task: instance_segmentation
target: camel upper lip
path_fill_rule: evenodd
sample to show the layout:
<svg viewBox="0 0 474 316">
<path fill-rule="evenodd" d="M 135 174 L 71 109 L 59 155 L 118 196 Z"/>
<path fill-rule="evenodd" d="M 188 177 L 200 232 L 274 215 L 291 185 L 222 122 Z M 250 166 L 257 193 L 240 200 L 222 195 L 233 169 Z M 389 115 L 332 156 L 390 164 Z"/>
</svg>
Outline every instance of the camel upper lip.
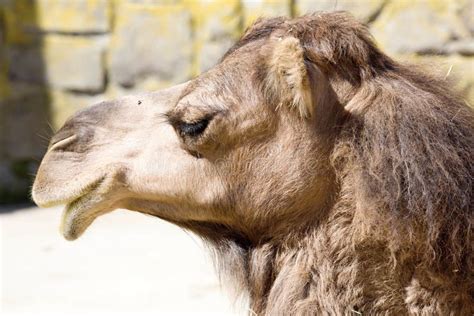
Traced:
<svg viewBox="0 0 474 316">
<path fill-rule="evenodd" d="M 55 195 L 42 188 L 40 189 L 36 188 L 36 181 L 33 187 L 32 194 L 33 201 L 40 207 L 51 207 L 61 205 L 71 204 L 79 200 L 84 196 L 97 189 L 101 185 L 105 178 L 105 176 L 102 176 L 86 185 L 75 192 L 72 193 L 65 196 L 53 197 Z"/>
</svg>

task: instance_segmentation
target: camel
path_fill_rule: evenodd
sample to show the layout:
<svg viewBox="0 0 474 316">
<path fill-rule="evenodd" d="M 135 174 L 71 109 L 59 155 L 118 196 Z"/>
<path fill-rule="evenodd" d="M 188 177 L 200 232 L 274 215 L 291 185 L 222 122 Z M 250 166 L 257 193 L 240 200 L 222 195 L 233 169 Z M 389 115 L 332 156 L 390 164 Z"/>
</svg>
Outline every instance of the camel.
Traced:
<svg viewBox="0 0 474 316">
<path fill-rule="evenodd" d="M 39 168 L 32 191 L 33 200 L 42 208 L 66 203 L 61 231 L 67 240 L 77 239 L 97 217 L 119 208 L 145 213 L 173 223 L 202 237 L 215 253 L 218 271 L 225 281 L 249 297 L 251 315 L 472 315 L 474 311 L 474 235 L 473 188 L 474 112 L 453 91 L 445 78 L 430 74 L 418 67 L 397 62 L 376 47 L 366 27 L 344 12 L 319 12 L 292 19 L 281 17 L 258 20 L 212 69 L 189 81 L 162 91 L 130 96 L 89 107 L 73 115 L 54 136 Z"/>
</svg>

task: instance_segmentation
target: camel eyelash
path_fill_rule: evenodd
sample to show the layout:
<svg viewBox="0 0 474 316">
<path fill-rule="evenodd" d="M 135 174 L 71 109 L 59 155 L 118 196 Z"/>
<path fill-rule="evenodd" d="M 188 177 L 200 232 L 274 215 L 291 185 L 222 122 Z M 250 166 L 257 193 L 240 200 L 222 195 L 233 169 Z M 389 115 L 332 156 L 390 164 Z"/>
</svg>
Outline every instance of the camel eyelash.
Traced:
<svg viewBox="0 0 474 316">
<path fill-rule="evenodd" d="M 188 136 L 195 137 L 203 133 L 209 124 L 210 120 L 211 119 L 207 117 L 205 118 L 195 122 L 189 123 L 182 121 L 177 124 L 177 128 L 180 134 L 184 136 Z"/>
<path fill-rule="evenodd" d="M 164 114 L 165 118 L 168 122 L 175 130 L 181 137 L 197 137 L 204 133 L 207 128 L 211 122 L 221 111 L 208 111 L 200 118 L 189 121 L 184 120 L 183 117 L 184 117 L 183 113 L 177 113 L 173 111 Z"/>
</svg>

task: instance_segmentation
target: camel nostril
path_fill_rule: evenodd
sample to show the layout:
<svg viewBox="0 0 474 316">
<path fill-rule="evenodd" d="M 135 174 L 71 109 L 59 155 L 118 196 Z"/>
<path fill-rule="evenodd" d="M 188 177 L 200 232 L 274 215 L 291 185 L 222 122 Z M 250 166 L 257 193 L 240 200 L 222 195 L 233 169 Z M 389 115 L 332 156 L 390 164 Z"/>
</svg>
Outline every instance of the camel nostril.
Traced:
<svg viewBox="0 0 474 316">
<path fill-rule="evenodd" d="M 90 126 L 82 124 L 66 124 L 57 134 L 53 136 L 51 140 L 49 150 L 80 153 L 85 152 L 90 145 L 94 137 L 95 130 Z"/>
<path fill-rule="evenodd" d="M 69 136 L 63 137 L 56 139 L 55 140 L 54 136 L 51 142 L 50 150 L 64 150 L 76 140 L 77 140 L 77 135 L 73 135 L 75 134 Z"/>
<path fill-rule="evenodd" d="M 53 136 L 50 141 L 50 145 L 51 147 L 75 135 L 71 132 L 68 133 L 65 133 L 60 131 L 54 135 Z"/>
</svg>

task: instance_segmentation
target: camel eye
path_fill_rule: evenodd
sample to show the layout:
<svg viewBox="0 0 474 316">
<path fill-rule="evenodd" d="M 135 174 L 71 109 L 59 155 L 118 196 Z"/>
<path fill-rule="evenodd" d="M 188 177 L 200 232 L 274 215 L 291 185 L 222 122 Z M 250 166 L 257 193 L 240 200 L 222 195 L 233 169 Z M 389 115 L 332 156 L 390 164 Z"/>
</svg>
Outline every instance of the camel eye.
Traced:
<svg viewBox="0 0 474 316">
<path fill-rule="evenodd" d="M 184 122 L 180 122 L 178 125 L 178 129 L 181 135 L 194 137 L 199 135 L 203 133 L 207 127 L 209 123 L 210 119 L 209 118 L 205 118 L 199 121 L 190 123 Z"/>
</svg>

